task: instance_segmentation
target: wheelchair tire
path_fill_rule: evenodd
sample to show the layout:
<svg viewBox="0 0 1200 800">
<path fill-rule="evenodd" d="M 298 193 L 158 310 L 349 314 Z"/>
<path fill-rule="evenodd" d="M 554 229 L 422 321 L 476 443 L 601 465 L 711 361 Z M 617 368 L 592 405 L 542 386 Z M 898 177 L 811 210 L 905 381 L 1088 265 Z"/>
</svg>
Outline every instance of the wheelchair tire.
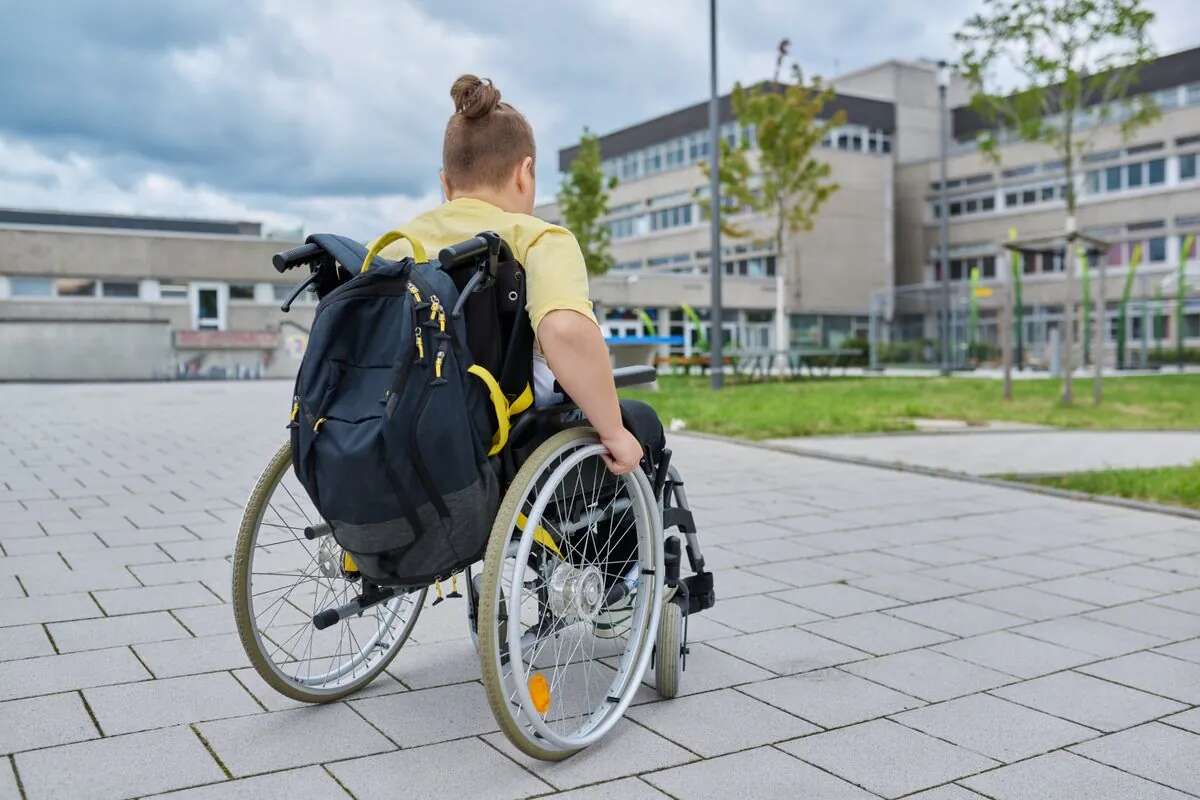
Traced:
<svg viewBox="0 0 1200 800">
<path fill-rule="evenodd" d="M 311 621 L 314 613 L 350 601 L 357 593 L 362 582 L 343 571 L 342 552 L 329 534 L 310 540 L 303 529 L 322 519 L 292 473 L 291 445 L 285 442 L 272 457 L 249 496 L 238 533 L 233 562 L 232 600 L 238 633 L 251 664 L 262 679 L 279 693 L 301 702 L 326 703 L 345 697 L 370 683 L 386 668 L 406 641 L 424 603 L 426 589 L 401 595 L 317 632 Z M 284 622 L 275 623 L 286 610 Z M 259 541 L 265 530 L 268 541 Z"/>
<path fill-rule="evenodd" d="M 640 470 L 618 478 L 603 468 L 598 437 L 590 427 L 569 428 L 550 437 L 527 458 L 505 494 L 490 534 L 480 584 L 478 639 L 483 682 L 491 708 L 504 734 L 523 753 L 542 760 L 560 761 L 602 737 L 620 719 L 639 686 L 649 664 L 660 614 L 664 587 L 662 517 L 648 479 Z M 594 625 L 617 586 L 616 575 L 627 588 L 630 610 L 628 633 L 611 639 L 594 635 Z M 637 551 L 614 565 L 612 554 L 632 530 Z M 584 493 L 570 495 L 559 488 L 572 479 Z M 538 693 L 545 706 L 539 710 L 533 694 Z M 601 542 L 601 526 L 608 538 Z M 590 479 L 592 496 L 585 485 Z"/>
<path fill-rule="evenodd" d="M 683 631 L 684 621 L 682 612 L 677 602 L 667 601 L 663 606 L 655 647 L 654 671 L 656 689 L 661 698 L 669 699 L 677 696 L 683 657 Z"/>
</svg>

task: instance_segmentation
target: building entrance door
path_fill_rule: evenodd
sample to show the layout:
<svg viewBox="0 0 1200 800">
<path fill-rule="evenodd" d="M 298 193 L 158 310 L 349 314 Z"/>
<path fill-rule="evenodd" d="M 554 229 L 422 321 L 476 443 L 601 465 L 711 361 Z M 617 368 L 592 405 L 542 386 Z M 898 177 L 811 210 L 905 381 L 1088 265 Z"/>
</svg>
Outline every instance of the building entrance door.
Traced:
<svg viewBox="0 0 1200 800">
<path fill-rule="evenodd" d="M 226 312 L 228 297 L 228 288 L 223 284 L 195 283 L 190 286 L 190 296 L 193 328 L 197 330 L 224 330 L 226 326 Z"/>
</svg>

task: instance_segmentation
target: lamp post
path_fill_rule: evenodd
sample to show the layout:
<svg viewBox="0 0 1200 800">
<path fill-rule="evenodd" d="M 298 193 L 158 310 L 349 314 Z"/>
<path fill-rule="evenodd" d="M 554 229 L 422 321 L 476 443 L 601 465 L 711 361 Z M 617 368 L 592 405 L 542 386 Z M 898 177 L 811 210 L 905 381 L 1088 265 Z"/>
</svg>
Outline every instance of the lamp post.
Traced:
<svg viewBox="0 0 1200 800">
<path fill-rule="evenodd" d="M 717 76 L 717 0 L 710 0 L 710 102 L 709 106 L 710 162 L 710 262 L 709 267 L 711 295 L 710 308 L 710 376 L 712 389 L 719 390 L 723 385 L 722 328 L 723 318 L 721 285 L 723 266 L 721 250 L 720 224 L 719 133 L 719 102 Z"/>
<path fill-rule="evenodd" d="M 942 324 L 940 332 L 941 340 L 941 375 L 949 375 L 952 367 L 951 336 L 952 325 L 951 312 L 951 297 L 949 267 L 949 213 L 947 199 L 947 161 L 948 155 L 947 92 L 949 81 L 949 64 L 944 60 L 939 60 L 937 73 L 940 155 L 939 211 L 939 260 L 941 268 Z"/>
</svg>

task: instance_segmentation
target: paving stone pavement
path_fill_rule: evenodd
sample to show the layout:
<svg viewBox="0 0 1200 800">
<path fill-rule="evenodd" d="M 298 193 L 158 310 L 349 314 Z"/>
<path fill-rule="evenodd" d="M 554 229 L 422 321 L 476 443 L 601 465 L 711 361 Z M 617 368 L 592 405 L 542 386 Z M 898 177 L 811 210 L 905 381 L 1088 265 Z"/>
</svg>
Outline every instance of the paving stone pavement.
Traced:
<svg viewBox="0 0 1200 800">
<path fill-rule="evenodd" d="M 981 431 L 960 431 L 945 433 L 792 438 L 772 440 L 774 444 L 802 451 L 863 458 L 879 462 L 914 465 L 979 475 L 1053 473 L 1119 468 L 1138 468 L 1185 465 L 1200 459 L 1200 432 L 1163 431 L 1088 431 L 1048 429 L 1030 433 L 1017 430 Z"/>
<path fill-rule="evenodd" d="M 919 798 L 930 799 L 1200 798 L 1200 521 L 680 436 L 671 439 L 716 577 L 719 605 L 690 624 L 693 644 L 679 699 L 663 702 L 647 686 L 609 738 L 561 764 L 531 762 L 507 744 L 487 709 L 461 603 L 426 608 L 411 639 L 387 673 L 353 699 L 321 707 L 302 707 L 270 690 L 249 667 L 234 631 L 229 601 L 229 557 L 244 497 L 282 435 L 290 385 L 251 383 L 0 386 L 0 680 L 0 800 L 171 798 L 569 797 L 574 798 Z"/>
</svg>

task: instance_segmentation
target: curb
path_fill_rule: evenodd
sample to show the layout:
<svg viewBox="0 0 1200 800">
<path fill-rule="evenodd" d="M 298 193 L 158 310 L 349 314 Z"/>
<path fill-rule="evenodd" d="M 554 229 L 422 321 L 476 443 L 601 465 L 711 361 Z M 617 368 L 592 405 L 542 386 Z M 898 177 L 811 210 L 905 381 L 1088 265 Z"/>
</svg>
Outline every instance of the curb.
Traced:
<svg viewBox="0 0 1200 800">
<path fill-rule="evenodd" d="M 944 469 L 877 460 L 856 456 L 841 455 L 705 433 L 686 431 L 673 431 L 669 435 L 708 440 L 792 455 L 860 466 L 928 476 L 999 488 L 1011 489 L 1064 499 L 1083 501 L 1141 511 L 1170 515 L 1192 520 L 1200 520 L 1200 510 L 1106 495 L 1093 495 L 1088 493 L 997 478 L 973 475 Z"/>
</svg>

